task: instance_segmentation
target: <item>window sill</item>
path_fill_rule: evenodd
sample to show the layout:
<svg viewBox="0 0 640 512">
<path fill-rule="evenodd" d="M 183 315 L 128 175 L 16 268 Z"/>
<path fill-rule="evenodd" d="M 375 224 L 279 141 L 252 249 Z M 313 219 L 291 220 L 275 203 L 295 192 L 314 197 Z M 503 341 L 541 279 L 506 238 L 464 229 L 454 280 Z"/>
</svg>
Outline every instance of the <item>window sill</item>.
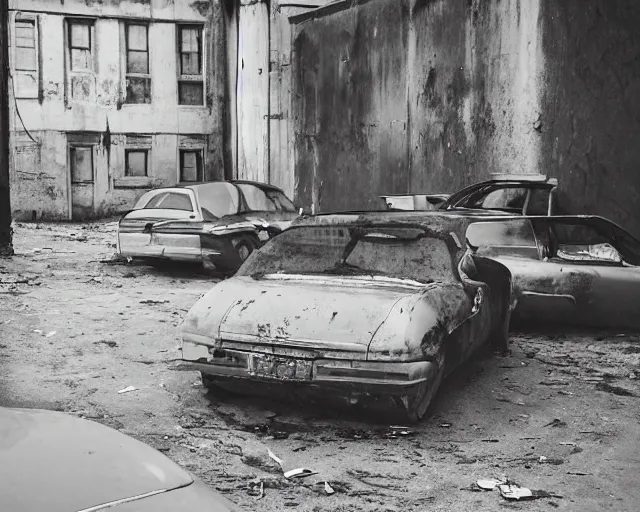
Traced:
<svg viewBox="0 0 640 512">
<path fill-rule="evenodd" d="M 153 188 L 154 184 L 153 179 L 147 176 L 148 177 L 130 177 L 114 178 L 113 183 L 114 189 L 146 189 Z"/>
</svg>

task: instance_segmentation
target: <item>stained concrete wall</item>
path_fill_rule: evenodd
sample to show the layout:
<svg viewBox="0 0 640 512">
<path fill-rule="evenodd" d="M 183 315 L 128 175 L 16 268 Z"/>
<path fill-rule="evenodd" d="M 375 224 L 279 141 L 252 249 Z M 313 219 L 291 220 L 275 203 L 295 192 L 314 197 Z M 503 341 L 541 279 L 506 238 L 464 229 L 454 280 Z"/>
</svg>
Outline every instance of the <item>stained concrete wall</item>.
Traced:
<svg viewBox="0 0 640 512">
<path fill-rule="evenodd" d="M 543 167 L 559 178 L 561 192 L 558 198 L 573 211 L 588 211 L 609 217 L 640 237 L 640 174 L 637 169 L 640 158 L 638 139 L 640 128 L 640 3 L 635 0 L 546 0 L 544 4 L 544 49 L 546 57 L 547 78 L 543 102 L 541 162 Z"/>
<path fill-rule="evenodd" d="M 224 175 L 222 150 L 223 141 L 224 64 L 226 60 L 224 46 L 217 44 L 222 25 L 218 2 L 181 0 L 95 1 L 67 0 L 63 2 L 39 0 L 10 0 L 11 20 L 17 15 L 33 17 L 37 21 L 39 58 L 39 98 L 27 99 L 21 97 L 20 83 L 16 83 L 17 99 L 12 98 L 12 206 L 16 218 L 71 218 L 71 208 L 67 133 L 89 133 L 98 136 L 98 146 L 95 154 L 94 215 L 99 216 L 127 209 L 146 189 L 175 183 L 179 176 L 179 148 L 200 147 L 204 150 L 205 179 L 222 179 Z M 203 106 L 177 105 L 177 79 L 176 22 L 196 22 L 204 24 L 205 38 L 204 46 L 206 99 Z M 123 22 L 133 19 L 149 23 L 148 39 L 151 81 L 151 104 L 125 104 L 125 82 Z M 88 77 L 88 94 L 81 97 L 71 94 L 73 77 L 65 63 L 65 18 L 69 15 L 96 16 L 94 36 L 95 72 Z M 148 135 L 151 139 L 147 178 L 124 178 L 125 134 Z M 35 141 L 26 136 L 27 129 Z"/>
<path fill-rule="evenodd" d="M 307 206 L 315 205 L 319 210 L 383 207 L 379 194 L 417 192 L 449 192 L 496 172 L 538 172 L 540 135 L 536 128 L 540 111 L 540 90 L 544 59 L 539 31 L 539 1 L 507 2 L 496 0 L 347 0 L 294 19 L 294 113 L 297 187 L 296 199 Z"/>
</svg>

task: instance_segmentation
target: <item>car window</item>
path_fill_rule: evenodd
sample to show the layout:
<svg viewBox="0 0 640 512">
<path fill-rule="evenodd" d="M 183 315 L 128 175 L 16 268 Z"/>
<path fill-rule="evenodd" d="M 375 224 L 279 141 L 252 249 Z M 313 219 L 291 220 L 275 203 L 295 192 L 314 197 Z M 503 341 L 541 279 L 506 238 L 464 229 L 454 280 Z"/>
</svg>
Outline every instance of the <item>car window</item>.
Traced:
<svg viewBox="0 0 640 512">
<path fill-rule="evenodd" d="M 531 188 L 525 214 L 528 215 L 547 215 L 549 209 L 550 189 L 546 188 Z"/>
<path fill-rule="evenodd" d="M 295 212 L 296 209 L 293 203 L 283 192 L 276 190 L 268 190 L 265 192 L 269 199 L 275 203 L 276 207 L 279 211 L 290 212 Z"/>
<path fill-rule="evenodd" d="M 288 228 L 259 250 L 254 252 L 239 271 L 238 275 L 258 276 L 268 274 L 307 274 L 345 276 L 383 276 L 410 279 L 423 282 L 440 281 L 451 281 L 456 279 L 452 254 L 444 240 L 427 234 L 422 229 L 390 227 L 333 225 L 329 226 L 303 226 Z"/>
<path fill-rule="evenodd" d="M 536 240 L 530 222 L 522 219 L 497 222 L 480 222 L 472 223 L 467 229 L 466 237 L 472 245 L 478 247 L 485 246 L 498 247 L 513 246 L 526 247 L 537 247 Z"/>
<path fill-rule="evenodd" d="M 157 195 L 157 191 L 156 190 L 152 190 L 143 194 L 136 202 L 133 208 L 135 210 L 144 208 L 146 204 L 150 201 L 150 198 L 157 197 L 159 195 L 163 195 L 164 194 L 159 194 Z"/>
<path fill-rule="evenodd" d="M 242 192 L 246 200 L 249 209 L 253 211 L 277 211 L 276 205 L 274 201 L 270 199 L 262 189 L 254 185 L 248 184 L 238 184 L 238 187 Z"/>
<path fill-rule="evenodd" d="M 238 213 L 239 195 L 238 189 L 232 184 L 227 182 L 213 182 L 191 187 L 196 193 L 202 214 L 205 221 L 214 221 L 221 217 Z"/>
<path fill-rule="evenodd" d="M 475 193 L 474 193 L 464 200 L 458 205 L 466 208 L 481 209 L 495 209 L 522 210 L 526 200 L 528 189 L 521 187 L 517 188 L 513 187 L 508 187 L 496 189 L 492 187 L 487 187 Z"/>
<path fill-rule="evenodd" d="M 551 228 L 551 233 L 556 249 L 555 256 L 561 259 L 572 261 L 588 261 L 592 262 L 596 261 L 618 263 L 622 263 L 622 257 L 612 244 L 610 238 L 594 228 L 586 225 L 578 225 L 562 224 L 556 223 Z"/>
<path fill-rule="evenodd" d="M 186 193 L 170 192 L 158 195 L 150 200 L 144 207 L 144 209 L 168 209 L 188 211 L 193 211 L 193 208 L 190 196 Z"/>
</svg>

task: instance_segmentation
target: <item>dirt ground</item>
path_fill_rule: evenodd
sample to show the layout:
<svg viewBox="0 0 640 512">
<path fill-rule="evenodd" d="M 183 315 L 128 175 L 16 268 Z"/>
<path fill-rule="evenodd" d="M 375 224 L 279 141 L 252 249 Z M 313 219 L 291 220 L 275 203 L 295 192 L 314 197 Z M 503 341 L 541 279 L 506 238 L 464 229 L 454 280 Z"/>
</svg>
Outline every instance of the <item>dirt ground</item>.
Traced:
<svg viewBox="0 0 640 512">
<path fill-rule="evenodd" d="M 494 356 L 470 363 L 448 379 L 439 392 L 430 418 L 403 434 L 394 434 L 389 424 L 358 421 L 354 412 L 323 407 L 232 397 L 221 399 L 206 393 L 196 372 L 182 370 L 178 361 L 177 327 L 192 304 L 216 282 L 214 277 L 185 268 L 155 268 L 143 265 L 105 263 L 114 253 L 116 224 L 17 224 L 15 236 L 16 257 L 0 261 L 0 405 L 62 410 L 109 425 L 150 444 L 250 511 L 479 511 L 509 508 L 523 510 L 640 511 L 640 336 L 621 333 L 530 332 L 512 334 L 511 355 L 503 357 Z M 548 491 L 549 496 L 528 502 L 508 502 L 496 491 L 480 491 L 473 483 L 479 478 L 504 477 L 532 489 Z M 319 472 L 303 481 L 286 481 L 280 468 L 268 458 L 267 448 L 282 458 L 286 470 L 302 466 Z M 327 480 L 336 492 L 329 496 L 323 490 Z M 121 394 L 117 391 L 135 385 L 135 391 Z"/>
</svg>

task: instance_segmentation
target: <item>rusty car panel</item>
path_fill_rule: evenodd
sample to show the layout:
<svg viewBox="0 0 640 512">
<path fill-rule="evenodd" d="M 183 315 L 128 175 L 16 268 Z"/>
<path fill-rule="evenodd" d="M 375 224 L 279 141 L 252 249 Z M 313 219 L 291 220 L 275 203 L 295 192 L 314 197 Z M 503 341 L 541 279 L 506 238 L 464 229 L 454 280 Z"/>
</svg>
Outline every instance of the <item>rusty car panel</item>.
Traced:
<svg viewBox="0 0 640 512">
<path fill-rule="evenodd" d="M 182 326 L 182 359 L 201 372 L 206 385 L 230 387 L 272 383 L 334 389 L 336 393 L 354 401 L 380 396 L 393 397 L 411 420 L 422 418 L 443 377 L 486 343 L 507 335 L 504 326 L 510 315 L 511 284 L 508 269 L 497 263 L 472 254 L 461 244 L 469 219 L 459 215 L 434 215 L 425 222 L 411 212 L 401 215 L 378 212 L 316 216 L 303 219 L 251 255 L 233 278 L 217 284 L 191 308 Z"/>
<path fill-rule="evenodd" d="M 555 321 L 587 326 L 636 329 L 640 327 L 640 242 L 622 228 L 608 220 L 597 216 L 528 216 L 508 219 L 504 218 L 486 219 L 469 227 L 466 235 L 472 245 L 478 245 L 477 252 L 502 263 L 511 270 L 518 305 L 514 312 L 516 318 Z"/>
</svg>

